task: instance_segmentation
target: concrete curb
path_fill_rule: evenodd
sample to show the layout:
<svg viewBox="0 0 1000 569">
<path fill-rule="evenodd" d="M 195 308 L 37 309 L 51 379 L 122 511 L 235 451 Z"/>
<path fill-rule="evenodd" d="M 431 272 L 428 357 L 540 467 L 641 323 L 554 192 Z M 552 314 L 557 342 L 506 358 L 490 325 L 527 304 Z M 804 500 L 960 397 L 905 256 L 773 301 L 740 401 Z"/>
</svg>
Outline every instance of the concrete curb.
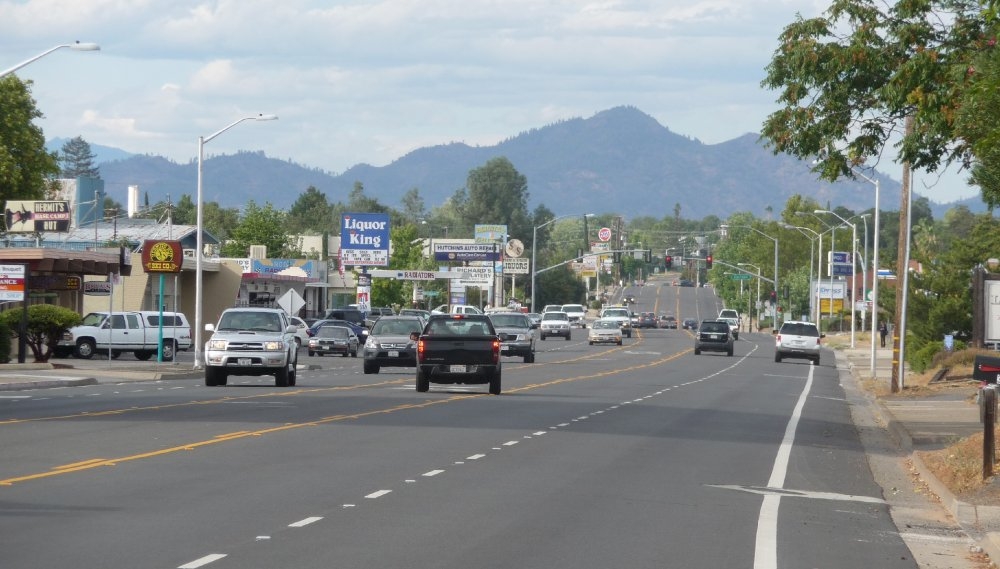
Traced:
<svg viewBox="0 0 1000 569">
<path fill-rule="evenodd" d="M 897 420 L 882 401 L 862 389 L 861 391 L 876 404 L 872 407 L 886 426 L 887 431 L 911 460 L 920 477 L 957 521 L 992 560 L 1000 560 L 1000 532 L 994 531 L 1000 528 L 1000 507 L 992 506 L 979 506 L 959 500 L 948 487 L 934 475 L 913 448 L 912 440 L 906 428 Z M 855 364 L 848 359 L 844 358 L 848 363 L 852 377 L 860 385 L 860 378 Z"/>
</svg>

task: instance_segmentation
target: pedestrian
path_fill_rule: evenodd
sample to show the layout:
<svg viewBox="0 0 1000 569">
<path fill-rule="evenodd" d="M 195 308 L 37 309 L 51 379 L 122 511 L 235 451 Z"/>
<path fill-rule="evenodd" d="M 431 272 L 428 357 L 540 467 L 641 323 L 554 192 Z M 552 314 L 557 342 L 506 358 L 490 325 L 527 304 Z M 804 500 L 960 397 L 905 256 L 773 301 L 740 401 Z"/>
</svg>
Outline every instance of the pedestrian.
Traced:
<svg viewBox="0 0 1000 569">
<path fill-rule="evenodd" d="M 882 321 L 879 327 L 879 332 L 881 340 L 881 347 L 886 347 L 886 338 L 888 334 L 888 330 L 886 322 Z"/>
</svg>

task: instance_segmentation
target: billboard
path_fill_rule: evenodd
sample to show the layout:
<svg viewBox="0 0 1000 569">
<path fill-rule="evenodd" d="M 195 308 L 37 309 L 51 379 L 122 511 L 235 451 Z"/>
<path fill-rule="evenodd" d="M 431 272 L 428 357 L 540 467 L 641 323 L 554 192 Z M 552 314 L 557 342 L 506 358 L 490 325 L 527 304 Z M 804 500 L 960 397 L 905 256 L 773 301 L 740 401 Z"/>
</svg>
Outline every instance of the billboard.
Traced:
<svg viewBox="0 0 1000 569">
<path fill-rule="evenodd" d="M 495 243 L 434 243 L 434 259 L 438 261 L 497 261 L 500 257 L 500 247 Z"/>
<path fill-rule="evenodd" d="M 390 223 L 388 214 L 374 213 L 343 213 L 341 220 L 341 263 L 346 266 L 387 266 L 390 241 Z"/>
<path fill-rule="evenodd" d="M 41 201 L 7 200 L 5 214 L 5 221 L 8 232 L 19 233 L 65 232 L 69 230 L 71 217 L 71 210 L 67 201 Z"/>
</svg>

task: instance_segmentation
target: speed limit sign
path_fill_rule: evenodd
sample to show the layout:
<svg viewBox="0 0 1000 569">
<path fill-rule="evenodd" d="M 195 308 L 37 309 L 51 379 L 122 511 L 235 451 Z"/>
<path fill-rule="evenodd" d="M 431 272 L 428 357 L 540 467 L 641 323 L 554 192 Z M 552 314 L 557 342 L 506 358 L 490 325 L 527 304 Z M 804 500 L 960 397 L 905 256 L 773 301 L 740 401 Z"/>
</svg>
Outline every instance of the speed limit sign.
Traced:
<svg viewBox="0 0 1000 569">
<path fill-rule="evenodd" d="M 602 227 L 598 233 L 599 240 L 603 242 L 607 242 L 611 240 L 612 233 L 610 228 L 606 227 Z"/>
</svg>

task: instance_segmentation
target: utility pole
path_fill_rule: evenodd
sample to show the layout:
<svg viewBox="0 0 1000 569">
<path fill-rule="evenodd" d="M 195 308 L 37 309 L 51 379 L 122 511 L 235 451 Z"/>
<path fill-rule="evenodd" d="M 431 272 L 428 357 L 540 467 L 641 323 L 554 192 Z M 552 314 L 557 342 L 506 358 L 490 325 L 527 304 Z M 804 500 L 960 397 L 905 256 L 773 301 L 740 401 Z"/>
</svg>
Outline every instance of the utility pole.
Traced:
<svg viewBox="0 0 1000 569">
<path fill-rule="evenodd" d="M 901 200 L 899 218 L 899 234 L 897 258 L 896 299 L 896 311 L 895 315 L 892 342 L 892 357 L 891 392 L 897 393 L 904 387 L 904 373 L 906 310 L 908 281 L 909 245 L 911 229 L 911 167 L 909 162 L 904 162 L 901 193 Z M 912 134 L 914 129 L 912 114 L 905 119 L 904 137 Z"/>
</svg>

